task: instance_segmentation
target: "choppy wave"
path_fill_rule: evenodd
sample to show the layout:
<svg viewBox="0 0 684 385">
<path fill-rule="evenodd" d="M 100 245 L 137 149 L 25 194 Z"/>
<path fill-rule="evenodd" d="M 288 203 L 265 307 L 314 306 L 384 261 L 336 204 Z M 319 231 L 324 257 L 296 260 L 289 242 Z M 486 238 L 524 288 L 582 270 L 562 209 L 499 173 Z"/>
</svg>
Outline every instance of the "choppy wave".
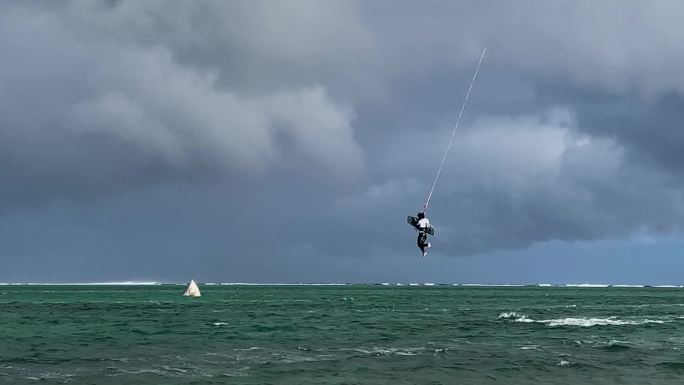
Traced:
<svg viewBox="0 0 684 385">
<path fill-rule="evenodd" d="M 680 362 L 664 361 L 666 362 L 661 362 L 657 364 L 656 365 L 656 366 L 671 370 L 682 371 L 684 370 L 684 363 Z"/>
<path fill-rule="evenodd" d="M 516 319 L 524 317 L 526 317 L 525 315 L 515 312 L 502 312 L 498 317 L 498 319 L 512 319 L 510 318 Z"/>
<path fill-rule="evenodd" d="M 684 368 L 678 361 L 684 348 L 684 304 L 681 289 L 631 289 L 515 288 L 487 289 L 444 286 L 436 282 L 436 288 L 425 287 L 356 285 L 344 287 L 249 287 L 213 286 L 199 303 L 187 304 L 177 286 L 40 288 L 36 287 L 0 287 L 3 310 L 0 321 L 13 330 L 1 339 L 10 348 L 0 360 L 0 383 L 28 383 L 26 375 L 45 383 L 92 383 L 94 378 L 108 378 L 110 383 L 207 383 L 246 382 L 227 377 L 250 376 L 253 383 L 289 383 L 306 385 L 321 382 L 333 367 L 341 382 L 363 377 L 369 382 L 390 382 L 401 377 L 407 383 L 446 383 L 457 376 L 462 384 L 509 383 L 552 383 L 570 385 L 588 382 L 612 383 L 619 378 L 630 384 L 667 383 Z M 77 374 L 74 378 L 52 379 L 42 375 L 45 371 Z"/>
<path fill-rule="evenodd" d="M 615 341 L 611 341 L 606 345 L 602 346 L 601 349 L 608 351 L 614 352 L 623 351 L 631 349 L 631 347 L 625 342 L 621 341 L 617 341 L 613 340 Z"/>
<path fill-rule="evenodd" d="M 389 356 L 393 355 L 402 356 L 413 356 L 419 354 L 427 348 L 420 347 L 412 348 L 410 347 L 404 348 L 376 347 L 370 348 L 359 348 L 353 349 L 354 352 L 361 353 L 366 355 L 381 356 Z"/>
<path fill-rule="evenodd" d="M 647 319 L 633 320 L 627 320 L 617 319 L 616 317 L 600 318 L 574 318 L 570 317 L 568 318 L 564 318 L 558 319 L 535 321 L 538 322 L 544 323 L 550 326 L 579 326 L 583 327 L 598 326 L 608 326 L 631 325 L 656 324 L 662 324 L 668 322 L 664 320 Z"/>
<path fill-rule="evenodd" d="M 570 317 L 553 319 L 537 320 L 530 318 L 523 314 L 515 312 L 504 312 L 499 315 L 498 319 L 510 320 L 515 322 L 528 323 L 541 323 L 551 327 L 566 326 L 577 326 L 581 327 L 602 326 L 640 325 L 647 324 L 663 324 L 672 321 L 645 318 L 643 319 L 619 319 L 613 316 L 604 318 L 590 317 Z"/>
</svg>

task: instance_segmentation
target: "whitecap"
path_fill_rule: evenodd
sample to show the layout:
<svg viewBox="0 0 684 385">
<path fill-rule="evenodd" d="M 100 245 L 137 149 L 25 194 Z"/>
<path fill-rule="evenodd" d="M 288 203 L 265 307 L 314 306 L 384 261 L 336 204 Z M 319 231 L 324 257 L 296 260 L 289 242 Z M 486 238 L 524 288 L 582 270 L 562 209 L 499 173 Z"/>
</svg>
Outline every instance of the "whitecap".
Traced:
<svg viewBox="0 0 684 385">
<path fill-rule="evenodd" d="M 526 315 L 514 312 L 504 312 L 499 315 L 498 319 L 511 319 L 516 322 L 525 322 L 523 323 L 532 322 L 536 322 L 533 320 L 528 318 Z"/>
<path fill-rule="evenodd" d="M 39 282 L 17 283 L 10 283 L 7 285 L 18 285 L 41 286 L 94 286 L 103 285 L 110 286 L 117 285 L 122 286 L 145 285 L 161 285 L 164 283 L 153 281 L 117 281 L 113 282 Z"/>
<path fill-rule="evenodd" d="M 353 349 L 353 351 L 364 354 L 378 356 L 398 355 L 399 356 L 412 356 L 417 355 L 426 348 L 400 348 L 378 347 L 373 347 L 369 349 L 361 348 Z"/>
<path fill-rule="evenodd" d="M 184 369 L 165 365 L 160 367 L 162 368 L 162 369 L 169 372 L 174 372 L 186 374 L 190 372 L 188 369 Z"/>
<path fill-rule="evenodd" d="M 591 317 L 572 317 L 553 319 L 537 320 L 527 317 L 526 315 L 514 312 L 504 312 L 499 315 L 498 319 L 510 320 L 514 322 L 529 323 L 540 323 L 551 327 L 568 326 L 590 327 L 593 326 L 611 326 L 632 325 L 655 324 L 663 324 L 671 321 L 656 319 L 631 319 L 625 320 L 614 317 L 601 318 Z"/>
<path fill-rule="evenodd" d="M 667 321 L 661 320 L 646 319 L 638 320 L 621 320 L 614 317 L 604 318 L 570 318 L 566 318 L 547 320 L 535 321 L 537 322 L 544 323 L 550 326 L 578 326 L 582 327 L 601 326 L 639 325 L 653 323 L 656 324 L 662 324 Z"/>
<path fill-rule="evenodd" d="M 223 282 L 218 285 L 235 286 L 346 286 L 350 284 L 344 283 L 265 283 L 243 282 Z"/>
<path fill-rule="evenodd" d="M 161 285 L 162 283 L 154 281 L 118 281 L 114 282 L 100 282 L 80 283 L 62 284 L 65 285 L 70 285 L 99 286 L 99 285 L 106 286 L 133 286 L 138 285 L 142 286 L 153 285 Z M 63 285 L 61 284 L 55 284 L 58 285 Z"/>
<path fill-rule="evenodd" d="M 500 319 L 516 318 L 519 317 L 519 314 L 515 312 L 505 312 L 503 313 L 499 313 L 501 314 L 497 317 Z"/>
</svg>

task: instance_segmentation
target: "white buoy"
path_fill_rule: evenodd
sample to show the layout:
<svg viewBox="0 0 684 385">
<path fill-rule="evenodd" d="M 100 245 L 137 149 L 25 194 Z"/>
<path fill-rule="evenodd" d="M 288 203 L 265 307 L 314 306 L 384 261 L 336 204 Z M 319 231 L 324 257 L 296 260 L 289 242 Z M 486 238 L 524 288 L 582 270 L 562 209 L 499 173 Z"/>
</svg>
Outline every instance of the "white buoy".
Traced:
<svg viewBox="0 0 684 385">
<path fill-rule="evenodd" d="M 191 280 L 184 294 L 184 296 L 196 297 L 200 297 L 201 295 L 200 291 L 197 285 L 194 280 Z"/>
</svg>

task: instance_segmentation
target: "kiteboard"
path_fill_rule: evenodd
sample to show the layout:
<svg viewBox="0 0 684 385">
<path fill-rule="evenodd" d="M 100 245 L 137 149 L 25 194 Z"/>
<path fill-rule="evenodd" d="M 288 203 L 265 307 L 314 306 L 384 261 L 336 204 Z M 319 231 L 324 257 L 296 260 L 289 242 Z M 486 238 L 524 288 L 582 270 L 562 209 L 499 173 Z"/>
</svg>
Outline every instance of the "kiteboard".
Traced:
<svg viewBox="0 0 684 385">
<path fill-rule="evenodd" d="M 407 219 L 407 223 L 408 223 L 416 229 L 419 230 L 423 230 L 418 227 L 418 223 L 419 219 L 416 217 L 412 216 L 408 216 Z M 430 235 L 434 236 L 434 227 L 430 226 L 425 232 Z"/>
</svg>

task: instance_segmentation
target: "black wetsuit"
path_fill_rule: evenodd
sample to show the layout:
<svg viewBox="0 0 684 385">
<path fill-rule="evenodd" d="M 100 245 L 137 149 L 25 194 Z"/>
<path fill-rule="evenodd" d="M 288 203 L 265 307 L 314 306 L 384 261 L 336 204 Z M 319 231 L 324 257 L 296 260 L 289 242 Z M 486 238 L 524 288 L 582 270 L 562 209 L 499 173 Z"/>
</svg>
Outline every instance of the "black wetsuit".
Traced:
<svg viewBox="0 0 684 385">
<path fill-rule="evenodd" d="M 420 229 L 418 234 L 417 241 L 417 245 L 424 254 L 425 249 L 428 245 L 427 238 L 427 233 L 421 230 Z"/>
</svg>

